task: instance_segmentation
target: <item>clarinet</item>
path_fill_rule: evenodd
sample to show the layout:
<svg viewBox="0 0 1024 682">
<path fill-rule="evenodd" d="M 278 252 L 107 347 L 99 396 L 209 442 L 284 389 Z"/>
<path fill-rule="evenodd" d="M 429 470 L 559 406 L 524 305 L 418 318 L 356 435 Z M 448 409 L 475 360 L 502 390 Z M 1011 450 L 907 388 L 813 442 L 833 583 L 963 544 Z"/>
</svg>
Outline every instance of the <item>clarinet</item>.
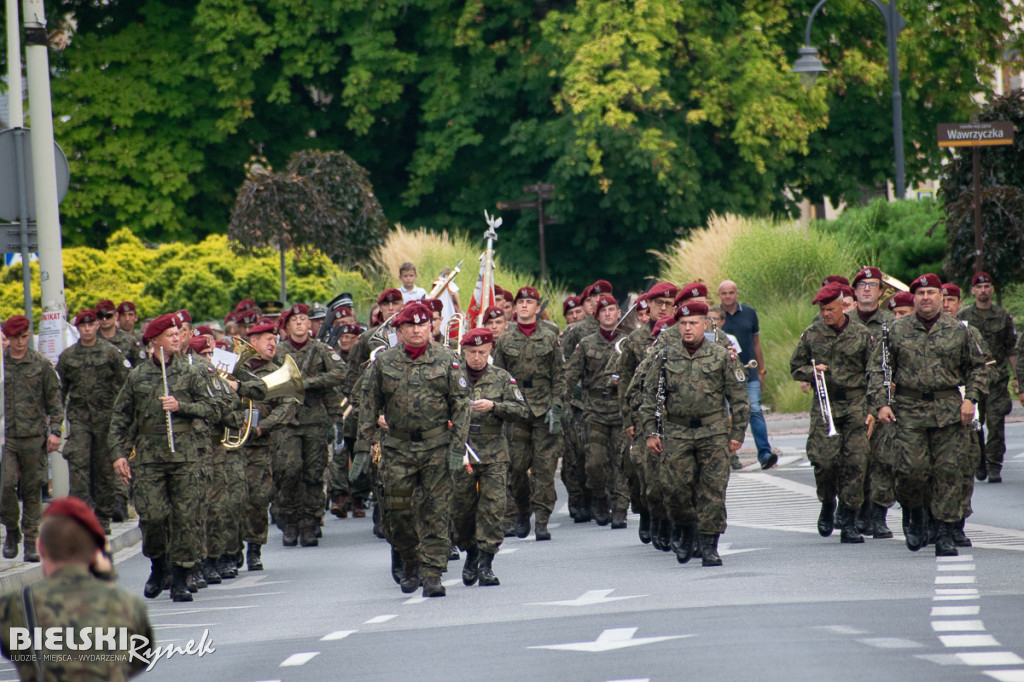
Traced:
<svg viewBox="0 0 1024 682">
<path fill-rule="evenodd" d="M 659 375 L 656 399 L 656 407 L 654 413 L 656 434 L 659 439 L 663 437 L 663 419 L 666 396 L 665 383 L 666 385 L 666 375 L 664 361 L 662 359 Z"/>
<path fill-rule="evenodd" d="M 882 328 L 881 351 L 882 355 L 881 359 L 883 375 L 883 385 L 886 391 L 887 405 L 892 406 L 893 402 L 892 381 L 892 370 L 889 341 L 889 337 L 890 331 L 887 325 L 883 321 Z"/>
</svg>

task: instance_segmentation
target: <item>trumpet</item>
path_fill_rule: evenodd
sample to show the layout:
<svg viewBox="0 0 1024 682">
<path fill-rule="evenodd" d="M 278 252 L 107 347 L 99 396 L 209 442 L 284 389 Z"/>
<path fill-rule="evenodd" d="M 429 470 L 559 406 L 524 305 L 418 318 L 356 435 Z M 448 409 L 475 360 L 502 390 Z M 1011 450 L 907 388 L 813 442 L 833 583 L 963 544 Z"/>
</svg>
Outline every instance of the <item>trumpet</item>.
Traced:
<svg viewBox="0 0 1024 682">
<path fill-rule="evenodd" d="M 839 435 L 834 423 L 831 405 L 827 389 L 824 372 L 817 370 L 815 361 L 812 357 L 811 364 L 814 375 L 816 393 L 818 398 L 820 411 L 828 426 L 828 437 L 833 437 Z"/>
<path fill-rule="evenodd" d="M 461 340 L 465 332 L 466 324 L 466 317 L 460 313 L 456 313 L 449 317 L 445 326 L 444 339 L 444 346 L 451 349 L 451 336 L 453 325 L 457 334 L 455 344 L 457 353 L 461 351 Z"/>
</svg>

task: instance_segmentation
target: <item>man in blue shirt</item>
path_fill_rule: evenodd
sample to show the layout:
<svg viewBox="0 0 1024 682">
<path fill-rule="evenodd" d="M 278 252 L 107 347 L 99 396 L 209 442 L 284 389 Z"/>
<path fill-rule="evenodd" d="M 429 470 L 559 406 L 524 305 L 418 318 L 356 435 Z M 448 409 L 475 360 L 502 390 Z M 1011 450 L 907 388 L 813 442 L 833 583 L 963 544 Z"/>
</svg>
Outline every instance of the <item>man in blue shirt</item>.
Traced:
<svg viewBox="0 0 1024 682">
<path fill-rule="evenodd" d="M 723 331 L 736 337 L 741 347 L 739 358 L 743 365 L 747 365 L 752 359 L 757 361 L 757 370 L 747 369 L 747 389 L 750 400 L 750 426 L 758 450 L 758 460 L 764 470 L 776 465 L 778 458 L 769 443 L 766 424 L 761 407 L 761 394 L 763 390 L 766 371 L 763 354 L 759 338 L 759 326 L 757 314 L 753 307 L 739 303 L 737 285 L 729 280 L 725 280 L 718 286 L 718 295 L 721 307 L 725 315 L 725 321 L 722 327 Z"/>
</svg>

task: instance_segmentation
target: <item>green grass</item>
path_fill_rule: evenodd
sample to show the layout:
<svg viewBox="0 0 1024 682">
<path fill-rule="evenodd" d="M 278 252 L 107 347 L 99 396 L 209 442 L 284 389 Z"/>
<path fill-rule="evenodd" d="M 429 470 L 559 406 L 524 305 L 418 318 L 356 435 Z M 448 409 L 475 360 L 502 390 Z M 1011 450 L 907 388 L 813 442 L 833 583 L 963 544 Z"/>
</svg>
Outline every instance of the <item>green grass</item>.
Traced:
<svg viewBox="0 0 1024 682">
<path fill-rule="evenodd" d="M 776 300 L 769 308 L 758 308 L 761 342 L 767 368 L 765 387 L 766 402 L 777 412 L 804 412 L 809 410 L 814 396 L 802 393 L 798 384 L 790 375 L 790 358 L 801 334 L 811 322 L 818 309 L 806 300 L 790 299 Z"/>
</svg>

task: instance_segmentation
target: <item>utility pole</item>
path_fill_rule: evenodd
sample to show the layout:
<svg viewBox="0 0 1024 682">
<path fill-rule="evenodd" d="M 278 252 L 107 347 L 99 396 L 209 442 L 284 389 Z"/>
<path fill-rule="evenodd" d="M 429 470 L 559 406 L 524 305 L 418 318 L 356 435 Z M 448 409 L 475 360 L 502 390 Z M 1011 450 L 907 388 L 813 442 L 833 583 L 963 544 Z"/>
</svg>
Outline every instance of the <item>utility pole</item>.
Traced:
<svg viewBox="0 0 1024 682">
<path fill-rule="evenodd" d="M 539 253 L 542 288 L 548 283 L 547 276 L 544 226 L 559 223 L 558 216 L 544 215 L 543 201 L 553 199 L 555 187 L 553 184 L 539 182 L 532 185 L 524 185 L 523 194 L 534 194 L 538 197 L 534 200 L 518 201 L 499 201 L 496 207 L 500 210 L 521 210 L 536 209 L 538 214 Z"/>
<path fill-rule="evenodd" d="M 24 174 L 25 138 L 21 65 L 20 16 L 17 0 L 6 0 L 7 26 L 7 50 L 9 97 L 9 125 L 14 132 L 15 172 L 17 177 L 22 261 L 22 266 L 25 316 L 33 320 L 31 284 L 31 273 L 28 243 L 28 225 L 27 192 Z"/>
</svg>

